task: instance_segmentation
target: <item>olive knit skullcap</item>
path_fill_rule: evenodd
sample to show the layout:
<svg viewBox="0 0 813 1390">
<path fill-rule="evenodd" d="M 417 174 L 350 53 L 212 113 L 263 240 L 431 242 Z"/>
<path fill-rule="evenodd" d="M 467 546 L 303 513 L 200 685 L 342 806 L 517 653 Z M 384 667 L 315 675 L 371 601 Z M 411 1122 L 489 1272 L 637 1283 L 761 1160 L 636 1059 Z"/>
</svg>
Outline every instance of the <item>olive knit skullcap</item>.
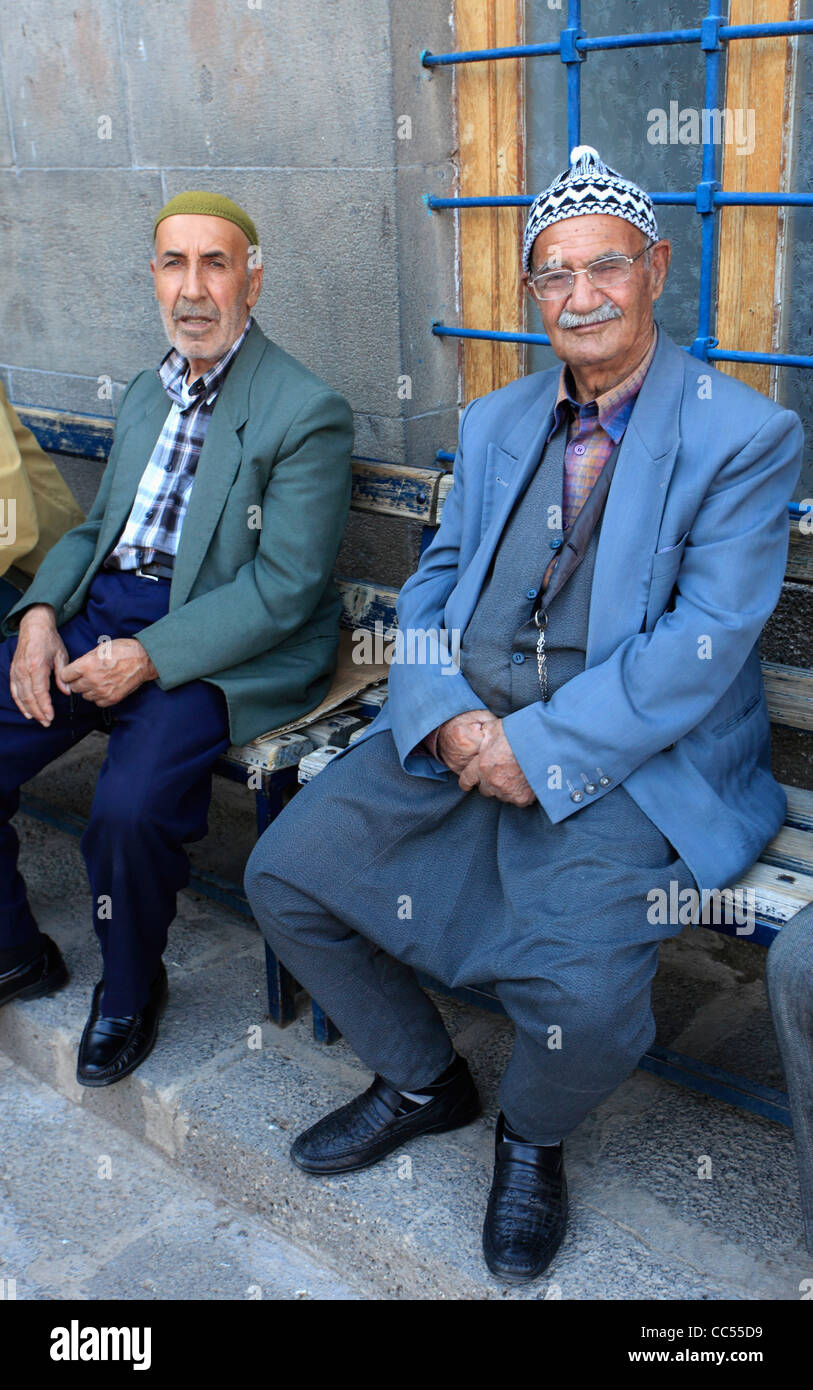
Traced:
<svg viewBox="0 0 813 1390">
<path fill-rule="evenodd" d="M 255 223 L 240 206 L 224 195 L 205 191 L 193 190 L 176 195 L 161 209 L 154 223 L 154 238 L 160 222 L 169 216 L 178 215 L 203 215 L 220 217 L 237 225 L 245 234 L 251 245 L 259 245 Z"/>
</svg>

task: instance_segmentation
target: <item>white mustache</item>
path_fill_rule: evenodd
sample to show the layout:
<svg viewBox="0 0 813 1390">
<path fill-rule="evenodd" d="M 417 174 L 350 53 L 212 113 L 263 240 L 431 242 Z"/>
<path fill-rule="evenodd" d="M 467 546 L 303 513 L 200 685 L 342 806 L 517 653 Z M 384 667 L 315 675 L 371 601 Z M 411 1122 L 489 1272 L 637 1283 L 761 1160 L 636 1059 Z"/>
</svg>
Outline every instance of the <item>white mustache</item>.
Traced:
<svg viewBox="0 0 813 1390">
<path fill-rule="evenodd" d="M 564 308 L 560 314 L 557 325 L 560 329 L 570 329 L 582 326 L 610 321 L 622 316 L 620 309 L 616 305 L 606 302 L 595 310 L 582 314 L 576 314 Z"/>
<path fill-rule="evenodd" d="M 203 313 L 194 310 L 176 306 L 173 312 L 173 320 L 177 322 L 180 318 L 195 319 L 211 319 L 215 321 L 219 321 L 219 314 L 215 311 L 211 313 Z"/>
</svg>

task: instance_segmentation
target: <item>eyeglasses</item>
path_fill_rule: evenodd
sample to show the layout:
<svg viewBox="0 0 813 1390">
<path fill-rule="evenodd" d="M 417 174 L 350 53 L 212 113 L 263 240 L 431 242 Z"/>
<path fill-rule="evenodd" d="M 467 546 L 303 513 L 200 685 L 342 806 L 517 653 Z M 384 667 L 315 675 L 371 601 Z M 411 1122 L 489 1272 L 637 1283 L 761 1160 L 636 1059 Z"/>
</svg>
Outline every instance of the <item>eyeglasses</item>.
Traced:
<svg viewBox="0 0 813 1390">
<path fill-rule="evenodd" d="M 583 269 L 574 271 L 562 269 L 539 273 L 528 279 L 529 288 L 538 300 L 562 299 L 572 293 L 575 275 L 586 274 L 593 287 L 604 289 L 620 285 L 629 279 L 631 265 L 656 244 L 652 242 L 633 257 L 618 254 L 597 260 Z"/>
</svg>

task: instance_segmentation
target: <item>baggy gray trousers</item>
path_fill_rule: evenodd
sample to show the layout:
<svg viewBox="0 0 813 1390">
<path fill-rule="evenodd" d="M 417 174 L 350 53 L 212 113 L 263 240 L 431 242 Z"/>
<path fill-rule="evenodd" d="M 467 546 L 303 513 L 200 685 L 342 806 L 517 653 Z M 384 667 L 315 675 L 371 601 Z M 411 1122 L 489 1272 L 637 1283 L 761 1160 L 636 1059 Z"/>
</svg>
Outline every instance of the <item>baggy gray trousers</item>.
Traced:
<svg viewBox="0 0 813 1390">
<path fill-rule="evenodd" d="M 400 1090 L 416 1090 L 432 1081 L 451 1060 L 452 1046 L 439 1014 L 416 983 L 416 969 L 449 986 L 478 986 L 495 991 L 515 1025 L 515 1044 L 500 1087 L 500 1104 L 511 1126 L 536 1143 L 556 1143 L 630 1074 L 656 1033 L 649 1003 L 659 941 L 681 928 L 650 921 L 650 891 L 695 888 L 694 879 L 674 848 L 620 785 L 586 802 L 575 814 L 554 825 L 538 802 L 523 808 L 461 790 L 453 774 L 437 781 L 403 772 L 391 733 L 382 730 L 337 759 L 299 793 L 259 840 L 247 867 L 246 888 L 254 913 L 273 950 L 340 1028 L 362 1060 Z M 460 658 L 466 679 L 490 710 L 501 716 L 540 698 L 532 614 L 541 576 L 551 557 L 549 518 L 561 501 L 566 433 L 564 424 L 552 438 L 506 527 L 463 641 Z M 586 544 L 579 521 L 582 559 L 548 605 L 548 685 L 551 692 L 584 669 L 597 530 Z"/>
<path fill-rule="evenodd" d="M 436 1007 L 417 984 L 416 969 L 449 986 L 481 986 L 495 991 L 515 1025 L 515 1044 L 500 1086 L 500 1103 L 510 1125 L 534 1143 L 556 1143 L 629 1076 L 656 1033 L 649 998 L 660 941 L 681 928 L 649 922 L 647 892 L 676 881 L 679 890 L 695 886 L 687 866 L 621 786 L 555 826 L 538 803 L 521 808 L 461 791 L 455 778 L 440 783 L 404 773 L 388 730 L 350 750 L 304 787 L 258 841 L 247 865 L 245 884 L 251 907 L 272 950 L 335 1022 L 363 1062 L 400 1090 L 419 1090 L 446 1068 L 454 1053 Z"/>
</svg>

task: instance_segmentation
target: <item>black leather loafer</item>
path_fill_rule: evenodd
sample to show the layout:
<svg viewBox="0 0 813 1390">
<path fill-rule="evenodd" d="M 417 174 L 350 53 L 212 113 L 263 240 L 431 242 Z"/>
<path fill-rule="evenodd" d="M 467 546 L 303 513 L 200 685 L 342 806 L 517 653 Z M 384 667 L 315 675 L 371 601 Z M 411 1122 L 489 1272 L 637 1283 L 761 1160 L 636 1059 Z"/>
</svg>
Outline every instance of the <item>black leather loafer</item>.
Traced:
<svg viewBox="0 0 813 1390">
<path fill-rule="evenodd" d="M 63 958 L 57 946 L 49 937 L 44 937 L 45 945 L 32 959 L 0 975 L 0 1006 L 14 999 L 30 999 L 53 993 L 64 985 L 69 977 Z"/>
<path fill-rule="evenodd" d="M 166 971 L 162 963 L 160 972 L 152 986 L 149 1002 L 133 1016 L 105 1017 L 100 1014 L 100 1006 L 104 985 L 104 979 L 95 987 L 90 1012 L 79 1047 L 76 1078 L 81 1085 L 96 1087 L 112 1084 L 129 1074 L 141 1064 L 153 1048 L 158 1033 L 158 1019 L 166 1001 L 168 990 Z"/>
<path fill-rule="evenodd" d="M 291 1157 L 301 1168 L 310 1173 L 333 1174 L 358 1170 L 377 1162 L 415 1136 L 426 1133 L 447 1131 L 467 1125 L 481 1114 L 480 1101 L 466 1062 L 459 1056 L 450 1068 L 451 1075 L 430 1100 L 405 1114 L 397 1113 L 404 1108 L 404 1097 L 377 1074 L 366 1092 L 325 1117 L 298 1137 L 290 1150 Z"/>
<path fill-rule="evenodd" d="M 564 1238 L 567 1215 L 567 1188 L 561 1144 L 554 1148 L 514 1143 L 504 1138 L 504 1118 L 501 1112 L 497 1123 L 494 1172 L 483 1232 L 483 1250 L 488 1268 L 502 1281 L 518 1285 L 539 1277 L 550 1263 Z"/>
</svg>

